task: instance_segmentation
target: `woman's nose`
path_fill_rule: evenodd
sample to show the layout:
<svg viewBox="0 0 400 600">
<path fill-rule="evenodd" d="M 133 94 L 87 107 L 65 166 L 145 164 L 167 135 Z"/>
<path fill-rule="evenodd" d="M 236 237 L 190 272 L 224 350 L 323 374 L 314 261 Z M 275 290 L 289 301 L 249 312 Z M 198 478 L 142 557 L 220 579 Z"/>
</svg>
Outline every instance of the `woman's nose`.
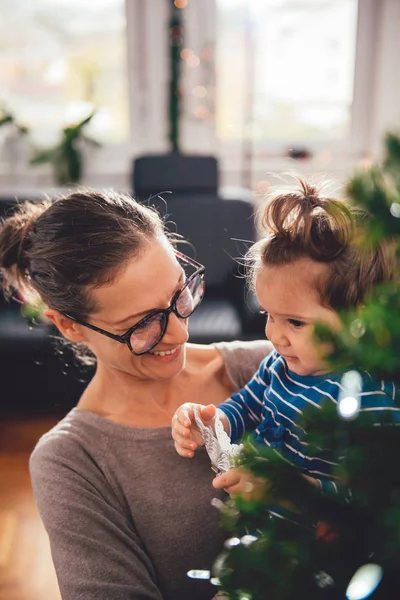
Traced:
<svg viewBox="0 0 400 600">
<path fill-rule="evenodd" d="M 168 326 L 163 338 L 163 341 L 167 343 L 181 344 L 185 343 L 188 339 L 188 320 L 180 318 L 172 311 L 169 316 Z"/>
</svg>

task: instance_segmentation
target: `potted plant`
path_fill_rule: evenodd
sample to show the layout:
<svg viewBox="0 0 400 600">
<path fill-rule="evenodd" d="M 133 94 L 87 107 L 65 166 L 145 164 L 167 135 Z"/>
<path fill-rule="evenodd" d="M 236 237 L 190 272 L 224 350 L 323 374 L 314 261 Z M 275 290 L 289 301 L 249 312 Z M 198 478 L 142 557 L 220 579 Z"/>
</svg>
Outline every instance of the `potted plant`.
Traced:
<svg viewBox="0 0 400 600">
<path fill-rule="evenodd" d="M 38 151 L 31 160 L 31 165 L 37 165 L 45 163 L 51 163 L 53 167 L 54 178 L 58 184 L 63 185 L 71 183 L 77 183 L 82 179 L 83 165 L 83 157 L 82 142 L 85 142 L 94 147 L 100 147 L 100 143 L 84 134 L 84 128 L 92 119 L 95 113 L 93 111 L 89 116 L 77 123 L 63 128 L 61 134 L 61 138 L 57 145 L 48 149 Z"/>
</svg>

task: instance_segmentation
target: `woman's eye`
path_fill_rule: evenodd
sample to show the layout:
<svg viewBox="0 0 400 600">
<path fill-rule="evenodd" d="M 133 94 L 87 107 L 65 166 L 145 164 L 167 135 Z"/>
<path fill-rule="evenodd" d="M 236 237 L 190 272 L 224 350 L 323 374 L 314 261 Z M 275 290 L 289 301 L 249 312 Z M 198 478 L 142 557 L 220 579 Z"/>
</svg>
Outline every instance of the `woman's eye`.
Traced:
<svg viewBox="0 0 400 600">
<path fill-rule="evenodd" d="M 146 320 L 145 322 L 139 323 L 135 325 L 135 332 L 145 329 L 148 326 L 148 322 Z"/>
<path fill-rule="evenodd" d="M 146 327 L 147 326 L 147 322 L 140 323 L 140 321 L 136 324 L 134 324 L 127 330 L 126 326 L 123 330 L 117 330 L 116 333 L 118 335 L 124 335 L 128 332 L 134 327 L 136 327 L 135 331 L 139 331 Z"/>
<path fill-rule="evenodd" d="M 305 324 L 305 323 L 299 320 L 295 319 L 289 319 L 289 323 L 295 328 L 300 328 L 304 326 Z"/>
</svg>

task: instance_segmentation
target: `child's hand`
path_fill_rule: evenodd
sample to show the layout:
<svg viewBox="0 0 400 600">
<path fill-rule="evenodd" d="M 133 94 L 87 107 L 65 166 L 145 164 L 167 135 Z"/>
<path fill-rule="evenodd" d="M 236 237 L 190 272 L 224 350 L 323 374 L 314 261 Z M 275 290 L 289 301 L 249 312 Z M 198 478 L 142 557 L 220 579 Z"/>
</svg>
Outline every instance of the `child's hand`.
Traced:
<svg viewBox="0 0 400 600">
<path fill-rule="evenodd" d="M 199 446 L 204 445 L 204 441 L 195 421 L 193 407 L 198 406 L 200 416 L 204 424 L 207 426 L 211 425 L 214 419 L 216 411 L 216 407 L 212 404 L 207 406 L 191 403 L 185 403 L 178 408 L 173 417 L 172 422 L 172 436 L 174 440 L 175 448 L 179 455 L 186 457 L 194 457 L 194 452 Z"/>
<path fill-rule="evenodd" d="M 248 472 L 241 468 L 234 468 L 217 476 L 212 483 L 215 489 L 223 489 L 232 496 L 238 494 L 240 494 L 245 500 L 256 499 L 262 499 L 268 500 L 267 496 L 268 494 L 269 484 L 268 480 L 255 477 Z"/>
<path fill-rule="evenodd" d="M 303 478 L 309 482 L 311 484 L 319 489 L 321 488 L 320 484 L 318 480 L 314 478 L 304 474 L 302 474 Z"/>
</svg>

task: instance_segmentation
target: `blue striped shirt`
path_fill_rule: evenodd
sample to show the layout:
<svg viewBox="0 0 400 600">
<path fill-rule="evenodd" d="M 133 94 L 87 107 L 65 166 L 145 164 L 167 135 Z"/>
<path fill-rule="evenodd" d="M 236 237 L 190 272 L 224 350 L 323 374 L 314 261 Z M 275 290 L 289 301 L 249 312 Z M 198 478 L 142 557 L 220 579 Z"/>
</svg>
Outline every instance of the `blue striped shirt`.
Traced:
<svg viewBox="0 0 400 600">
<path fill-rule="evenodd" d="M 224 403 L 218 406 L 226 415 L 230 424 L 232 442 L 236 442 L 242 438 L 245 432 L 254 431 L 257 440 L 278 451 L 280 455 L 298 467 L 306 474 L 317 479 L 326 491 L 334 491 L 336 487 L 332 479 L 333 470 L 336 465 L 329 450 L 321 449 L 317 455 L 310 455 L 307 440 L 307 432 L 299 425 L 304 410 L 308 407 L 320 408 L 327 401 L 337 404 L 340 394 L 345 392 L 341 382 L 344 373 L 331 373 L 319 376 L 300 376 L 290 371 L 283 357 L 274 351 L 262 361 L 258 370 L 248 384 Z M 372 411 L 374 424 L 381 421 L 382 411 L 390 411 L 394 423 L 400 424 L 400 408 L 395 404 L 398 391 L 392 382 L 376 382 L 365 372 L 362 376 L 363 386 L 359 395 L 361 406 L 360 411 Z"/>
</svg>

